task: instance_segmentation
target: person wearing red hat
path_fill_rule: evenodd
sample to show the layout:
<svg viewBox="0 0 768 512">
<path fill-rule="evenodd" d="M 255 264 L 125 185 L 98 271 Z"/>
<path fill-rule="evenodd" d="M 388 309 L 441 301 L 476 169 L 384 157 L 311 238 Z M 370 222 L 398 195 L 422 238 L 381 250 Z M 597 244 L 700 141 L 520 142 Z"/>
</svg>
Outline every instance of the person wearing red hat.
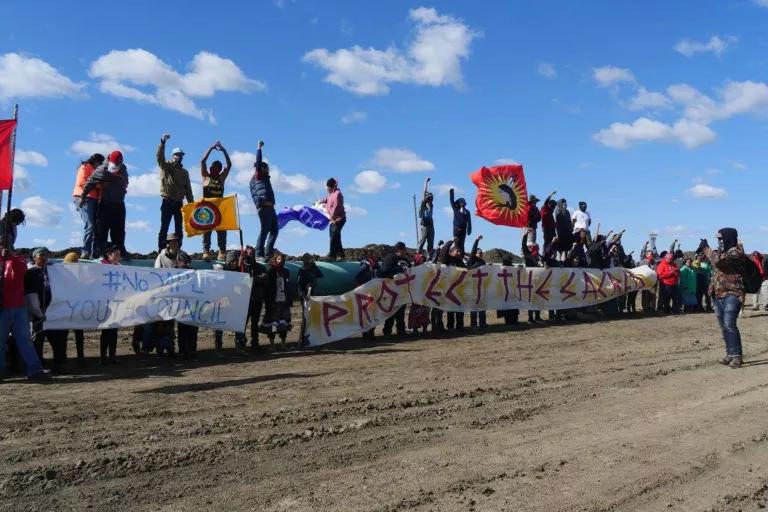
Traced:
<svg viewBox="0 0 768 512">
<path fill-rule="evenodd" d="M 125 199 L 128 183 L 128 172 L 123 160 L 123 156 L 120 151 L 116 150 L 109 154 L 107 161 L 98 167 L 91 175 L 83 188 L 81 199 L 83 203 L 92 189 L 99 188 L 98 206 L 96 218 L 96 230 L 95 245 L 100 255 L 104 253 L 109 238 L 111 244 L 119 247 L 123 257 L 127 256 L 125 245 L 125 226 L 126 216 Z"/>
</svg>

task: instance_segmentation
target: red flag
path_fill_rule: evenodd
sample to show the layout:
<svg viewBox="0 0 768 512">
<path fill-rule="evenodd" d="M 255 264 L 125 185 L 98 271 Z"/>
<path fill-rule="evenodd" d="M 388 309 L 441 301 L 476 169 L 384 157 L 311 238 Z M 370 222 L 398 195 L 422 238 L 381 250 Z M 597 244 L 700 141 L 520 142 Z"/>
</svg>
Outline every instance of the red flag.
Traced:
<svg viewBox="0 0 768 512">
<path fill-rule="evenodd" d="M 9 120 L 0 120 L 0 190 L 8 190 L 12 187 L 13 177 L 12 146 L 12 137 L 17 121 L 13 119 Z"/>
<path fill-rule="evenodd" d="M 476 201 L 477 215 L 495 224 L 516 227 L 527 227 L 528 201 L 526 182 L 522 165 L 516 164 L 483 168 L 470 175 L 472 181 L 478 188 Z"/>
</svg>

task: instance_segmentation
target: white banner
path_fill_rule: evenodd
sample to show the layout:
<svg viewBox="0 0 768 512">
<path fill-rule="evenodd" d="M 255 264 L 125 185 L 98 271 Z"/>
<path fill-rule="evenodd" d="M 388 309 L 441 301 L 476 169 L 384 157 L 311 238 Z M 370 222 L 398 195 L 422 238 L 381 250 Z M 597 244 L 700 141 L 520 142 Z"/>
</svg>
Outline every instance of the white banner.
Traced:
<svg viewBox="0 0 768 512">
<path fill-rule="evenodd" d="M 250 296 L 251 280 L 248 274 L 213 270 L 159 269 L 118 265 L 80 263 L 76 264 L 54 264 L 48 267 L 52 296 L 52 301 L 46 312 L 45 329 L 100 329 L 135 326 L 155 321 L 176 319 L 182 323 L 221 330 L 241 332 L 245 330 Z"/>
<path fill-rule="evenodd" d="M 396 312 L 399 307 L 410 303 L 456 312 L 517 309 L 550 310 L 572 309 L 594 305 L 633 291 L 655 288 L 657 277 L 655 271 L 646 266 L 633 269 L 617 268 L 603 270 L 584 268 L 551 268 L 487 265 L 470 270 L 436 264 L 425 264 L 413 268 L 393 279 L 376 279 L 340 296 L 313 297 L 305 305 L 306 332 L 311 345 L 320 345 L 360 334 L 381 323 Z"/>
</svg>

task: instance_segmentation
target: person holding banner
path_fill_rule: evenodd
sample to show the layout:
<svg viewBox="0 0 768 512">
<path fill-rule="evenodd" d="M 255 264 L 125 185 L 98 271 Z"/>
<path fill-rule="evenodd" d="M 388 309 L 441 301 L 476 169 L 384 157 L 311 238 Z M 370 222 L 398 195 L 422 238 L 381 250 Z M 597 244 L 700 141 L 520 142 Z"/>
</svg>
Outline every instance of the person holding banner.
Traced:
<svg viewBox="0 0 768 512">
<path fill-rule="evenodd" d="M 229 154 L 219 140 L 215 144 L 208 148 L 201 161 L 201 172 L 204 198 L 224 198 L 224 185 L 230 171 L 232 164 Z M 226 257 L 227 230 L 216 230 L 219 251 L 218 254 L 218 260 L 224 260 Z M 210 252 L 211 238 L 211 231 L 206 231 L 203 235 L 203 261 L 210 261 L 212 257 Z M 212 163 L 209 170 L 207 165 L 207 161 L 213 149 L 223 152 L 226 164 L 223 168 L 221 161 L 217 160 Z"/>
<path fill-rule="evenodd" d="M 25 300 L 25 277 L 27 270 L 26 260 L 10 251 L 6 246 L 0 250 L 0 260 L 3 264 L 2 295 L 2 308 L 0 308 L 0 381 L 5 377 L 7 344 L 9 332 L 13 334 L 17 350 L 25 364 L 27 379 L 35 381 L 51 381 L 51 375 L 43 369 L 41 361 L 37 355 L 30 336 L 30 325 Z"/>
<path fill-rule="evenodd" d="M 183 236 L 183 224 L 181 210 L 185 197 L 188 203 L 193 203 L 194 199 L 188 171 L 182 166 L 184 151 L 179 147 L 172 149 L 172 160 L 166 162 L 165 151 L 165 145 L 171 134 L 165 133 L 161 138 L 156 154 L 156 159 L 160 169 L 161 183 L 161 224 L 158 236 L 158 250 L 162 251 L 165 246 L 169 227 L 172 218 L 174 222 L 174 231 L 181 246 Z"/>
<path fill-rule="evenodd" d="M 457 244 L 457 238 L 447 242 L 444 246 L 441 253 L 440 262 L 445 265 L 463 268 L 467 268 L 463 260 L 461 248 Z M 454 329 L 459 332 L 464 332 L 464 312 L 453 312 L 449 311 L 447 314 L 447 329 L 452 330 Z"/>
<path fill-rule="evenodd" d="M 118 328 L 112 328 L 110 329 L 102 329 L 100 336 L 100 364 L 104 366 L 110 364 L 117 364 L 116 351 L 118 335 Z M 105 252 L 105 256 L 101 261 L 102 264 L 111 265 L 121 265 L 121 251 L 119 246 L 115 245 L 110 245 Z"/>
<path fill-rule="evenodd" d="M 277 215 L 275 209 L 275 195 L 271 182 L 269 165 L 263 161 L 262 156 L 263 141 L 259 141 L 256 157 L 255 170 L 249 185 L 252 198 L 257 209 L 261 227 L 256 248 L 256 257 L 262 260 L 271 257 L 279 231 Z"/>
<path fill-rule="evenodd" d="M 383 258 L 381 268 L 380 277 L 392 279 L 397 275 L 407 270 L 410 264 L 406 254 L 406 245 L 402 242 L 397 242 L 394 247 L 392 252 Z M 407 335 L 405 318 L 406 306 L 402 304 L 394 314 L 385 320 L 382 333 L 386 336 L 391 336 L 393 327 L 396 324 L 397 335 L 402 337 Z"/>
<path fill-rule="evenodd" d="M 334 178 L 329 178 L 326 183 L 328 196 L 319 202 L 325 204 L 330 218 L 329 232 L 330 236 L 330 245 L 328 257 L 333 260 L 341 260 L 345 257 L 341 239 L 341 231 L 346 222 L 346 218 L 343 195 L 338 187 L 338 181 Z"/>
<path fill-rule="evenodd" d="M 267 334 L 271 347 L 274 347 L 275 334 L 279 335 L 281 342 L 281 349 L 286 350 L 287 331 L 291 329 L 291 307 L 292 301 L 290 279 L 290 273 L 285 267 L 285 256 L 276 250 L 270 260 L 266 278 L 265 297 L 265 313 L 262 328 L 263 332 Z"/>
</svg>

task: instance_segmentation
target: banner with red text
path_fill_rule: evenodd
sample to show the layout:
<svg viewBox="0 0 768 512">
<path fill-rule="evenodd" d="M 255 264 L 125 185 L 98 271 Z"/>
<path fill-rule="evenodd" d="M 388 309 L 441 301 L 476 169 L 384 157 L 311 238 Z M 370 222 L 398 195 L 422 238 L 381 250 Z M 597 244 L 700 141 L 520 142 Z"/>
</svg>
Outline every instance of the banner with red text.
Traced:
<svg viewBox="0 0 768 512">
<path fill-rule="evenodd" d="M 603 270 L 583 268 L 542 268 L 488 265 L 469 270 L 437 264 L 426 264 L 415 267 L 393 279 L 375 279 L 351 291 L 339 296 L 312 297 L 305 305 L 306 331 L 310 345 L 317 346 L 360 334 L 381 323 L 396 312 L 400 306 L 413 303 L 446 311 L 462 312 L 513 309 L 556 310 L 579 308 L 597 304 L 633 291 L 654 289 L 656 282 L 656 272 L 646 266 L 633 269 L 617 268 Z"/>
</svg>

